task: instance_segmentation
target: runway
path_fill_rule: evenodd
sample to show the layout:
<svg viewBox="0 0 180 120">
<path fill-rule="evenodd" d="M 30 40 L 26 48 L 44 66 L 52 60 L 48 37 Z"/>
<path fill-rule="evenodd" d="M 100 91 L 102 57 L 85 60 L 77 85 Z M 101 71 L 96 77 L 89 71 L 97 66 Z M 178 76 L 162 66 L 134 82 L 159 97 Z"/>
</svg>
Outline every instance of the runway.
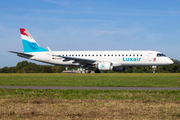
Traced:
<svg viewBox="0 0 180 120">
<path fill-rule="evenodd" d="M 46 86 L 0 86 L 0 88 L 15 89 L 37 89 L 42 90 L 49 89 L 53 89 L 66 90 L 70 89 L 77 90 L 180 90 L 180 88 L 163 87 L 62 87 Z"/>
</svg>

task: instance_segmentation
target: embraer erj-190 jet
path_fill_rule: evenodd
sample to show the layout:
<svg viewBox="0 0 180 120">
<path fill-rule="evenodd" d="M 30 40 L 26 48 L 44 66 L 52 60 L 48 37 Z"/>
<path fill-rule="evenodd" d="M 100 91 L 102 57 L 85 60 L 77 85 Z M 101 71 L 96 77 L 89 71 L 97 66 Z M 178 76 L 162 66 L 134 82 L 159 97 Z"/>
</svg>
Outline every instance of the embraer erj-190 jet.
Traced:
<svg viewBox="0 0 180 120">
<path fill-rule="evenodd" d="M 25 28 L 20 28 L 20 31 L 23 45 L 24 49 L 24 53 L 15 52 L 13 51 L 8 51 L 14 53 L 21 57 L 33 60 L 56 65 L 65 66 L 74 66 L 85 67 L 87 72 L 91 73 L 91 70 L 95 70 L 95 73 L 99 73 L 101 71 L 113 70 L 114 71 L 124 71 L 127 65 L 128 66 L 161 66 L 173 64 L 173 62 L 170 58 L 166 57 L 163 53 L 155 51 L 136 51 L 132 50 L 128 51 L 52 51 L 48 46 L 46 50 L 38 45 L 38 44 Z"/>
</svg>

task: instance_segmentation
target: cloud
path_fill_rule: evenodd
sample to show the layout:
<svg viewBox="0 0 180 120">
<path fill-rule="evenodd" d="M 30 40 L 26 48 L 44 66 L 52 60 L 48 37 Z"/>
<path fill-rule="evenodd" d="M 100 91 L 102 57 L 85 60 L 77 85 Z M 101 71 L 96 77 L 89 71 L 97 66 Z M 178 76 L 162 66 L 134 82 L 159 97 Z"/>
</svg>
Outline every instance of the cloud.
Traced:
<svg viewBox="0 0 180 120">
<path fill-rule="evenodd" d="M 74 15 L 78 16 L 83 14 L 90 15 L 99 15 L 106 16 L 104 15 L 113 16 L 129 16 L 146 17 L 161 17 L 172 16 L 170 17 L 176 16 L 180 16 L 180 11 L 178 10 L 157 10 L 139 9 L 130 9 L 112 8 L 107 7 L 105 8 L 101 7 L 97 9 L 98 8 L 90 9 L 92 10 L 86 9 L 85 9 L 86 7 L 81 5 L 81 6 L 78 7 L 78 9 L 74 9 L 72 5 L 72 8 L 70 9 L 71 8 L 65 9 L 49 9 L 33 8 L 35 9 L 27 8 L 11 8 L 5 9 L 4 7 L 3 11 L 10 11 L 12 12 L 8 14 L 3 12 L 1 12 L 1 14 L 6 15 L 12 16 L 14 15 L 18 16 L 20 12 L 23 13 L 27 14 L 31 13 L 31 14 L 33 13 L 38 14 L 36 13 L 43 14 L 51 14 L 51 13 L 59 15 L 65 14 Z M 51 0 L 44 0 L 47 2 L 53 3 L 64 6 L 68 6 L 69 4 L 69 2 L 67 1 L 59 2 Z M 14 14 L 15 10 L 16 12 L 16 14 Z M 13 11 L 13 14 L 10 14 L 12 13 Z M 55 20 L 57 18 L 56 16 Z M 45 18 L 44 19 L 45 21 Z"/>
<path fill-rule="evenodd" d="M 152 44 L 152 39 L 156 39 L 157 36 L 149 35 L 152 37 L 150 38 L 143 34 L 147 34 L 145 28 L 132 28 L 128 29 L 124 28 L 112 29 L 113 30 L 105 29 L 101 29 L 94 27 L 89 28 L 77 27 L 63 27 L 57 29 L 45 31 L 46 30 L 36 30 L 35 34 L 32 36 L 37 40 L 39 40 L 39 42 L 45 41 L 40 45 L 47 45 L 54 50 L 65 50 L 69 49 L 74 50 L 105 50 L 114 49 L 116 50 L 134 48 L 138 49 L 139 47 L 143 45 L 144 46 L 150 43 Z M 35 37 L 33 36 L 37 36 L 38 37 Z M 143 49 L 144 47 L 140 48 Z M 51 40 L 52 42 L 49 41 Z"/>
<path fill-rule="evenodd" d="M 62 0 L 64 1 L 60 0 L 62 1 L 61 2 L 53 0 L 44 0 L 47 2 L 55 4 L 62 6 L 67 6 L 69 2 L 66 0 Z"/>
</svg>

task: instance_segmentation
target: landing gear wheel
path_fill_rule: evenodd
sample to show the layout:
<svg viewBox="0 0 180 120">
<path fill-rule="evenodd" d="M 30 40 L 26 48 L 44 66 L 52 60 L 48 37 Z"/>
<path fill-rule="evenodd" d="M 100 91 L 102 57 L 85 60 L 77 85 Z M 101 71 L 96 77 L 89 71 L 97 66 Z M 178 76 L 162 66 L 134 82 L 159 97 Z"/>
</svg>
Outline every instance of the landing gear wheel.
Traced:
<svg viewBox="0 0 180 120">
<path fill-rule="evenodd" d="M 156 73 L 156 70 L 157 66 L 152 66 L 153 73 Z"/>
<path fill-rule="evenodd" d="M 86 69 L 85 72 L 86 73 L 91 73 L 91 70 Z"/>
<path fill-rule="evenodd" d="M 99 73 L 101 72 L 97 69 L 93 72 L 98 73 Z"/>
</svg>

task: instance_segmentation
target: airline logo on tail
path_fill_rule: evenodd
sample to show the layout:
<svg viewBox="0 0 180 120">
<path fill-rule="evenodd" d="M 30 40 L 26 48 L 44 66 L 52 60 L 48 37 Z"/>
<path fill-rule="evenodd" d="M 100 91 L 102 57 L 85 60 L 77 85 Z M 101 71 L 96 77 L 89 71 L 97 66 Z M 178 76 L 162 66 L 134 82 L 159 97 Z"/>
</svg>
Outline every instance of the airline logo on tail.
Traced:
<svg viewBox="0 0 180 120">
<path fill-rule="evenodd" d="M 21 35 L 24 35 L 30 37 L 32 40 L 33 38 L 32 37 L 26 29 L 22 28 L 20 29 Z"/>
<path fill-rule="evenodd" d="M 30 52 L 42 52 L 49 51 L 39 46 L 38 44 L 30 34 L 25 28 L 20 28 L 20 31 L 23 45 L 24 49 L 24 51 L 25 53 Z"/>
</svg>

